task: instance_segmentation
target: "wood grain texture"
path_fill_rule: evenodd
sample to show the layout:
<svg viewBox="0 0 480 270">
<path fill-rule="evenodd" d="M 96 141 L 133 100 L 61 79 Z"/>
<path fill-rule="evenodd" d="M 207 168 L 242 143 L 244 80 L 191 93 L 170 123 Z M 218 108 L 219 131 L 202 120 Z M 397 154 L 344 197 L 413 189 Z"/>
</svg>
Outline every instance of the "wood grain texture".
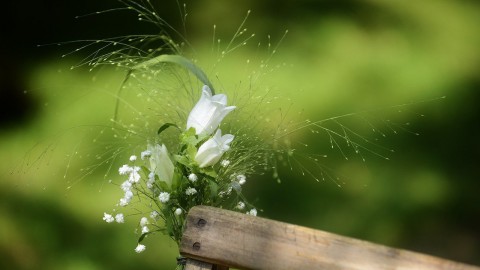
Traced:
<svg viewBox="0 0 480 270">
<path fill-rule="evenodd" d="M 185 266 L 184 270 L 211 270 L 213 269 L 213 265 L 211 263 L 207 263 L 202 261 L 199 261 L 194 259 L 188 258 L 186 263 Z"/>
<path fill-rule="evenodd" d="M 183 256 L 215 264 L 228 266 L 243 269 L 342 269 L 393 269 L 480 270 L 480 267 L 472 266 L 418 253 L 388 247 L 317 230 L 220 209 L 206 206 L 197 206 L 190 210 L 180 248 L 180 252 Z"/>
</svg>

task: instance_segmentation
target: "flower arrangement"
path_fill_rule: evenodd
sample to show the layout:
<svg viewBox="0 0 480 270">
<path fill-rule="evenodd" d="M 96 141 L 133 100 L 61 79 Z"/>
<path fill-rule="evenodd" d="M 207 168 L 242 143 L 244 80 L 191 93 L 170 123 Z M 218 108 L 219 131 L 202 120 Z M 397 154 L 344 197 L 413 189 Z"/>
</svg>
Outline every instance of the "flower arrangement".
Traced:
<svg viewBox="0 0 480 270">
<path fill-rule="evenodd" d="M 223 94 L 213 94 L 209 86 L 203 85 L 201 97 L 191 111 L 188 117 L 186 127 L 181 127 L 171 123 L 167 123 L 161 126 L 157 132 L 160 137 L 167 128 L 175 128 L 179 134 L 175 153 L 169 152 L 165 144 L 154 143 L 145 145 L 145 150 L 140 153 L 140 160 L 137 155 L 132 155 L 129 159 L 129 163 L 120 167 L 118 172 L 125 180 L 120 187 L 125 195 L 118 201 L 118 206 L 123 207 L 129 206 L 135 193 L 140 199 L 148 200 L 152 206 L 152 211 L 149 218 L 142 216 L 139 222 L 141 229 L 141 235 L 135 251 L 140 252 L 144 251 L 145 247 L 141 242 L 147 235 L 157 232 L 162 232 L 168 235 L 179 244 L 181 239 L 184 222 L 189 209 L 196 205 L 226 206 L 233 210 L 244 211 L 248 214 L 256 215 L 257 210 L 242 198 L 241 191 L 242 185 L 246 183 L 246 176 L 241 172 L 236 170 L 235 163 L 230 161 L 239 159 L 233 154 L 229 154 L 230 146 L 235 140 L 235 136 L 231 134 L 223 134 L 219 126 L 224 118 L 237 107 L 227 105 L 227 96 Z M 114 217 L 110 214 L 104 213 L 103 219 L 109 223 L 113 222 L 124 223 L 124 216 L 121 212 Z"/>
</svg>

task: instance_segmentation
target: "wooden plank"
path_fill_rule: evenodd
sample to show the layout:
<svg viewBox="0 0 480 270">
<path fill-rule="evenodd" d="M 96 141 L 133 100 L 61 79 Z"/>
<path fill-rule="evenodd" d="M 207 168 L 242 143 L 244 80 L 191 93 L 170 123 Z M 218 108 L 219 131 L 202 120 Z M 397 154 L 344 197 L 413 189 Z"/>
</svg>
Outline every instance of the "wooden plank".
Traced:
<svg viewBox="0 0 480 270">
<path fill-rule="evenodd" d="M 229 268 L 225 266 L 215 265 L 206 262 L 193 259 L 189 258 L 187 258 L 184 270 L 228 270 Z"/>
<path fill-rule="evenodd" d="M 180 248 L 180 252 L 183 256 L 196 259 L 214 264 L 223 265 L 243 269 L 348 269 L 393 269 L 480 270 L 480 267 L 472 266 L 418 253 L 388 247 L 312 229 L 211 207 L 197 206 L 190 210 Z"/>
<path fill-rule="evenodd" d="M 190 258 L 187 258 L 187 259 L 184 270 L 211 270 L 213 269 L 213 265 L 211 263 L 207 263 L 202 261 L 195 260 Z"/>
</svg>

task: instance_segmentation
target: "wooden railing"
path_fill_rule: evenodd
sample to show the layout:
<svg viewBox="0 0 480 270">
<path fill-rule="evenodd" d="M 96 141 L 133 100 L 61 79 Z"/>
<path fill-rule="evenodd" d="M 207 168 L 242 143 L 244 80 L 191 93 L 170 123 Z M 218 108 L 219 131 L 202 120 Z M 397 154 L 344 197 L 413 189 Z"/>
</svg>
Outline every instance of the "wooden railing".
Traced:
<svg viewBox="0 0 480 270">
<path fill-rule="evenodd" d="M 241 269 L 274 269 L 278 270 L 305 269 L 412 269 L 459 270 L 480 270 L 480 267 L 472 266 L 418 253 L 388 247 L 330 233 L 299 226 L 206 206 L 198 206 L 191 209 L 188 215 L 185 231 L 181 242 L 180 253 L 187 258 L 186 270 L 200 270 L 211 269 L 224 270 L 230 267 Z"/>
</svg>

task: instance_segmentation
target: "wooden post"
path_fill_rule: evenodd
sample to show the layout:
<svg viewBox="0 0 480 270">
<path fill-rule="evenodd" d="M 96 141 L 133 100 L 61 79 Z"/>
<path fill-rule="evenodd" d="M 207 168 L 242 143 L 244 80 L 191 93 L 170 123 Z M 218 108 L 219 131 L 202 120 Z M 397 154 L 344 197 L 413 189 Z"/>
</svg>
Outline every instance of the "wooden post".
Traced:
<svg viewBox="0 0 480 270">
<path fill-rule="evenodd" d="M 373 269 L 413 269 L 458 270 L 480 270 L 480 267 L 472 266 L 418 253 L 388 247 L 317 230 L 220 209 L 206 206 L 198 206 L 191 209 L 187 217 L 186 227 L 181 243 L 180 252 L 183 256 L 217 265 L 223 265 L 243 269 L 275 269 L 279 270 L 298 269 L 346 269 L 350 270 Z M 191 268 L 195 269 L 208 269 L 206 268 Z"/>
</svg>

